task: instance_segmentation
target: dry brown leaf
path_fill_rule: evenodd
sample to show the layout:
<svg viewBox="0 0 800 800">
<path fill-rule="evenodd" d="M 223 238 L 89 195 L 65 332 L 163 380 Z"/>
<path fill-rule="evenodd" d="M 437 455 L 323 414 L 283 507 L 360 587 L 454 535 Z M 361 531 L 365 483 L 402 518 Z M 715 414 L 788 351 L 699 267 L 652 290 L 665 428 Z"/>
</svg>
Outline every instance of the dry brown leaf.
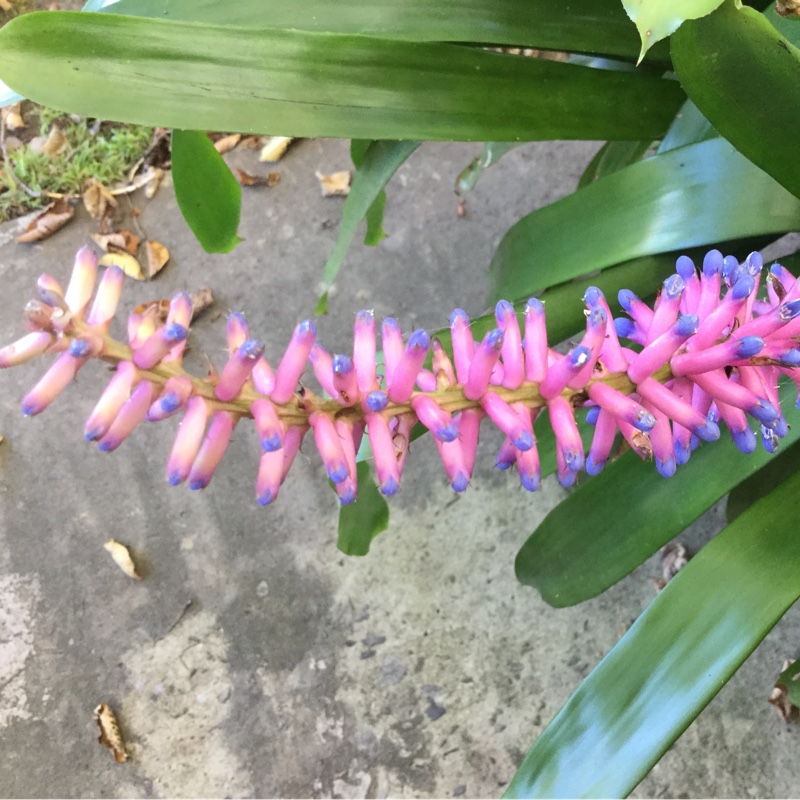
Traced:
<svg viewBox="0 0 800 800">
<path fill-rule="evenodd" d="M 0 7 L 3 11 L 8 12 L 12 11 L 12 5 L 10 1 L 8 0 L 0 0 Z"/>
<path fill-rule="evenodd" d="M 16 237 L 16 241 L 20 243 L 27 243 L 40 241 L 49 237 L 69 222 L 74 215 L 74 208 L 66 199 L 60 198 L 49 204 L 31 221 L 22 234 Z"/>
<path fill-rule="evenodd" d="M 218 153 L 223 154 L 231 150 L 240 142 L 242 135 L 240 134 L 231 134 L 221 138 L 214 142 L 214 146 Z"/>
<path fill-rule="evenodd" d="M 112 208 L 116 207 L 117 203 L 116 199 L 111 193 L 100 181 L 95 178 L 90 178 L 85 182 L 82 197 L 84 205 L 89 213 L 94 219 L 99 220 L 105 218 Z"/>
<path fill-rule="evenodd" d="M 163 323 L 166 322 L 170 304 L 170 299 L 161 299 L 140 304 L 134 308 L 134 313 L 144 315 L 155 314 L 159 321 Z"/>
<path fill-rule="evenodd" d="M 784 17 L 795 17 L 800 16 L 800 0 L 777 0 L 775 9 L 778 14 Z"/>
<path fill-rule="evenodd" d="M 164 170 L 158 167 L 150 166 L 145 174 L 149 177 L 148 183 L 145 187 L 144 192 L 146 198 L 151 199 L 156 195 L 164 176 Z"/>
<path fill-rule="evenodd" d="M 67 145 L 68 141 L 64 133 L 58 125 L 53 124 L 42 147 L 42 152 L 51 157 L 55 157 L 61 153 Z"/>
<path fill-rule="evenodd" d="M 4 440 L 4 439 L 3 435 L 0 435 L 0 444 L 2 444 Z"/>
<path fill-rule="evenodd" d="M 251 136 L 246 136 L 240 141 L 241 146 L 250 149 L 255 149 L 263 147 L 264 142 L 263 138 L 259 136 L 249 135 Z"/>
<path fill-rule="evenodd" d="M 260 186 L 265 185 L 269 187 L 275 186 L 280 180 L 280 175 L 276 172 L 271 172 L 266 175 L 254 175 L 238 168 L 233 168 L 233 172 L 238 182 L 243 186 Z"/>
<path fill-rule="evenodd" d="M 349 195 L 351 175 L 349 171 L 341 171 L 326 175 L 316 172 L 316 176 L 320 182 L 321 189 L 323 197 L 336 196 L 344 196 Z"/>
<path fill-rule="evenodd" d="M 21 103 L 16 103 L 1 110 L 5 124 L 8 129 L 17 130 L 25 127 L 25 123 L 21 115 Z"/>
<path fill-rule="evenodd" d="M 133 256 L 128 253 L 122 252 L 110 252 L 102 256 L 98 263 L 104 267 L 119 266 L 126 275 L 136 280 L 145 280 L 146 277 L 138 260 Z"/>
<path fill-rule="evenodd" d="M 106 252 L 125 252 L 135 256 L 140 242 L 140 238 L 130 230 L 120 230 L 107 234 L 91 234 L 92 240 Z"/>
<path fill-rule="evenodd" d="M 98 742 L 112 751 L 116 762 L 121 763 L 128 761 L 128 755 L 120 732 L 118 723 L 113 711 L 107 703 L 103 702 L 94 709 L 94 718 L 100 729 L 100 735 L 98 738 Z"/>
<path fill-rule="evenodd" d="M 671 542 L 662 548 L 660 552 L 660 561 L 662 577 L 654 580 L 657 590 L 661 591 L 676 574 L 687 565 L 692 556 L 688 549 L 681 542 Z"/>
<path fill-rule="evenodd" d="M 151 279 L 163 268 L 169 259 L 170 255 L 168 249 L 162 244 L 156 241 L 150 240 L 145 241 L 145 251 L 148 268 L 148 278 Z"/>
<path fill-rule="evenodd" d="M 141 580 L 141 575 L 138 573 L 134 562 L 127 547 L 112 538 L 104 544 L 104 548 L 108 551 L 115 562 L 125 574 L 134 579 Z"/>
<path fill-rule="evenodd" d="M 193 319 L 204 310 L 214 303 L 214 298 L 210 288 L 208 287 L 202 287 L 196 292 L 190 293 L 190 297 L 192 302 L 192 319 Z"/>
<path fill-rule="evenodd" d="M 263 162 L 276 162 L 280 160 L 285 153 L 289 145 L 293 141 L 293 137 L 286 137 L 274 136 L 268 138 L 263 146 L 258 159 Z"/>
</svg>

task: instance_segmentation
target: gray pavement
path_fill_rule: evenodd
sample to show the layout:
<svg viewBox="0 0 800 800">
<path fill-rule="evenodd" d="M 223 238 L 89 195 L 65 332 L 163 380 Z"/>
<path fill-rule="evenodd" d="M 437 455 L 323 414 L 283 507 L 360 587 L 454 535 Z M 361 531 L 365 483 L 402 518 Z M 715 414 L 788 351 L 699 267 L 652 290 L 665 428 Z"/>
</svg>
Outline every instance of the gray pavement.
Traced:
<svg viewBox="0 0 800 800">
<path fill-rule="evenodd" d="M 528 745 L 651 598 L 658 567 L 652 560 L 603 596 L 575 608 L 555 611 L 513 578 L 513 555 L 527 535 L 564 494 L 551 478 L 535 497 L 492 468 L 497 441 L 487 434 L 471 490 L 455 499 L 429 441 L 413 448 L 400 494 L 391 500 L 391 525 L 364 559 L 346 558 L 336 550 L 336 503 L 314 450 L 299 458 L 274 508 L 258 509 L 253 490 L 259 444 L 247 426 L 241 425 L 213 482 L 203 493 L 167 487 L 163 475 L 176 420 L 143 427 L 113 455 L 101 454 L 82 440 L 82 426 L 108 375 L 102 364 L 91 364 L 42 417 L 23 419 L 18 402 L 44 368 L 36 363 L 0 374 L 0 635 L 0 795 L 59 797 L 327 797 L 499 796 Z M 476 314 L 484 304 L 483 273 L 502 232 L 521 215 L 570 191 L 596 145 L 546 143 L 519 148 L 486 175 L 469 199 L 467 219 L 458 219 L 452 189 L 456 175 L 478 150 L 474 145 L 424 145 L 390 184 L 386 223 L 390 237 L 376 249 L 353 246 L 319 338 L 335 350 L 349 345 L 353 311 L 367 306 L 411 326 L 440 327 L 457 304 Z M 170 186 L 142 208 L 141 227 L 171 249 L 172 261 L 153 285 L 128 285 L 123 306 L 209 284 L 218 296 L 217 310 L 242 309 L 274 360 L 296 322 L 313 311 L 322 265 L 334 243 L 342 201 L 320 198 L 314 172 L 348 168 L 347 145 L 334 140 L 298 143 L 278 166 L 282 182 L 272 190 L 245 191 L 241 246 L 228 256 L 206 256 L 182 223 Z M 797 653 L 800 616 L 794 608 L 637 790 L 637 797 L 786 797 L 800 794 L 800 728 L 784 724 L 766 701 L 784 655 Z M 13 243 L 19 222 L 0 228 L 0 343 L 11 342 L 21 331 L 20 312 L 42 270 L 66 279 L 73 253 L 94 227 L 80 212 L 71 225 L 36 247 Z M 116 709 L 132 760 L 118 765 L 99 743 L 91 711 L 103 700 Z M 222 362 L 224 317 L 210 312 L 194 327 L 194 349 Z M 147 573 L 139 583 L 125 577 L 102 547 L 110 536 L 130 545 Z M 723 510 L 717 506 L 682 538 L 696 547 L 722 526 Z"/>
</svg>

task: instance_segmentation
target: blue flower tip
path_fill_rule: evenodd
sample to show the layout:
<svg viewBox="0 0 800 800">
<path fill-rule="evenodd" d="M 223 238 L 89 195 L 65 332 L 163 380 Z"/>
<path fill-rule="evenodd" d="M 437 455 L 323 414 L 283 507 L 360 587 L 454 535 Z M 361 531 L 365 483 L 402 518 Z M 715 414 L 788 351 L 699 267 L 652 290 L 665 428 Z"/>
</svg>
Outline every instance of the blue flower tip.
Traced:
<svg viewBox="0 0 800 800">
<path fill-rule="evenodd" d="M 664 477 L 667 478 L 671 477 L 675 474 L 677 465 L 675 457 L 672 455 L 668 455 L 664 460 L 657 458 L 655 459 L 658 472 Z"/>
<path fill-rule="evenodd" d="M 691 453 L 691 449 L 682 442 L 676 441 L 674 443 L 675 459 L 677 465 L 685 465 L 690 459 Z"/>
<path fill-rule="evenodd" d="M 567 488 L 571 487 L 575 482 L 577 477 L 577 473 L 572 470 L 568 469 L 563 472 L 559 472 L 558 476 L 558 480 L 562 487 Z"/>
<path fill-rule="evenodd" d="M 632 423 L 634 427 L 641 431 L 646 432 L 652 430 L 656 423 L 655 417 L 649 412 L 645 410 L 642 410 L 637 413 L 636 419 Z"/>
<path fill-rule="evenodd" d="M 695 265 L 691 258 L 685 255 L 681 255 L 676 261 L 676 271 L 685 281 L 688 280 L 696 275 L 696 270 Z"/>
<path fill-rule="evenodd" d="M 450 321 L 451 327 L 459 323 L 469 325 L 470 321 L 468 316 L 464 310 L 459 308 L 453 310 L 450 316 Z M 392 319 L 391 322 L 395 322 Z"/>
<path fill-rule="evenodd" d="M 505 460 L 507 459 L 502 459 L 498 456 L 496 460 L 496 468 L 502 470 L 507 470 L 512 467 L 515 462 L 515 459 Z"/>
<path fill-rule="evenodd" d="M 264 452 L 273 452 L 280 449 L 282 445 L 280 436 L 276 433 L 269 435 L 261 438 L 261 445 Z"/>
<path fill-rule="evenodd" d="M 263 507 L 268 505 L 272 503 L 274 499 L 274 495 L 272 491 L 268 489 L 258 496 L 257 499 L 258 504 Z"/>
<path fill-rule="evenodd" d="M 598 474 L 604 469 L 606 462 L 605 458 L 595 462 L 591 455 L 589 455 L 586 460 L 585 465 L 585 470 L 589 476 L 593 476 Z"/>
<path fill-rule="evenodd" d="M 718 440 L 720 436 L 720 430 L 718 425 L 714 421 L 706 419 L 702 425 L 697 427 L 694 431 L 695 435 L 704 441 L 712 442 Z"/>
<path fill-rule="evenodd" d="M 196 491 L 204 489 L 207 485 L 208 481 L 203 478 L 196 478 L 189 483 L 189 490 Z"/>
<path fill-rule="evenodd" d="M 422 329 L 417 329 L 410 335 L 407 347 L 414 350 L 427 350 L 430 345 L 430 336 L 426 330 Z"/>
<path fill-rule="evenodd" d="M 502 346 L 504 338 L 503 330 L 496 328 L 488 333 L 485 340 L 489 349 L 496 350 L 500 350 Z"/>
<path fill-rule="evenodd" d="M 637 299 L 635 294 L 631 290 L 623 289 L 618 292 L 618 300 L 620 305 L 626 312 L 630 313 L 631 311 L 633 301 Z"/>
<path fill-rule="evenodd" d="M 436 431 L 436 437 L 443 442 L 452 442 L 458 437 L 458 431 L 457 427 L 453 422 Z"/>
<path fill-rule="evenodd" d="M 533 475 L 523 472 L 520 475 L 520 481 L 523 488 L 530 492 L 534 492 L 538 490 L 540 486 L 540 477 L 537 473 Z"/>
<path fill-rule="evenodd" d="M 764 340 L 757 336 L 744 336 L 739 342 L 736 349 L 738 359 L 739 358 L 749 358 L 754 356 L 762 350 L 764 346 Z"/>
<path fill-rule="evenodd" d="M 469 482 L 468 478 L 463 472 L 459 472 L 455 479 L 451 483 L 453 490 L 458 493 L 463 492 L 468 488 Z"/>
<path fill-rule="evenodd" d="M 524 452 L 530 450 L 534 444 L 534 436 L 528 431 L 522 431 L 514 438 L 513 443 L 517 449 Z"/>
<path fill-rule="evenodd" d="M 383 410 L 388 405 L 388 396 L 386 392 L 377 389 L 369 394 L 366 401 L 369 409 L 376 412 Z"/>
<path fill-rule="evenodd" d="M 349 373 L 353 368 L 353 361 L 346 355 L 334 355 L 332 362 L 332 368 L 334 372 L 341 375 Z"/>
<path fill-rule="evenodd" d="M 586 417 L 586 423 L 590 425 L 596 425 L 597 420 L 599 416 L 601 410 L 599 406 L 592 406 L 587 410 Z"/>
<path fill-rule="evenodd" d="M 668 298 L 673 299 L 679 296 L 683 291 L 685 287 L 684 281 L 680 274 L 674 274 L 665 280 L 663 284 L 664 292 Z"/>
<path fill-rule="evenodd" d="M 693 335 L 697 331 L 699 324 L 699 319 L 697 315 L 693 314 L 682 315 L 676 324 L 676 329 L 679 336 L 688 336 Z"/>
<path fill-rule="evenodd" d="M 336 484 L 343 482 L 348 476 L 348 470 L 346 465 L 342 463 L 328 467 L 327 473 L 331 481 Z"/>
<path fill-rule="evenodd" d="M 390 496 L 395 495 L 399 488 L 398 482 L 392 477 L 389 477 L 383 484 L 381 487 L 381 493 L 386 496 Z"/>
<path fill-rule="evenodd" d="M 169 392 L 160 399 L 160 405 L 163 412 L 170 413 L 177 411 L 180 404 L 178 396 L 175 392 Z"/>
<path fill-rule="evenodd" d="M 588 306 L 592 307 L 597 305 L 600 301 L 604 299 L 604 296 L 602 292 L 598 287 L 589 286 L 586 291 L 583 298 L 583 302 Z"/>
<path fill-rule="evenodd" d="M 114 448 L 114 442 L 110 441 L 101 441 L 98 445 L 98 450 L 102 452 L 111 452 Z"/>
<path fill-rule="evenodd" d="M 495 314 L 498 324 L 504 321 L 510 315 L 514 315 L 514 309 L 512 305 L 509 301 L 500 299 L 495 306 Z"/>
<path fill-rule="evenodd" d="M 355 501 L 356 497 L 356 493 L 355 489 L 351 487 L 346 490 L 341 494 L 339 498 L 342 505 L 350 505 Z"/>
<path fill-rule="evenodd" d="M 173 487 L 179 485 L 183 479 L 181 475 L 177 472 L 174 472 L 168 475 L 167 480 L 168 484 Z"/>
<path fill-rule="evenodd" d="M 707 277 L 711 277 L 716 274 L 721 274 L 723 266 L 723 257 L 721 252 L 715 249 L 710 251 L 705 255 L 703 263 L 703 274 Z"/>
<path fill-rule="evenodd" d="M 746 274 L 737 280 L 732 289 L 732 295 L 735 300 L 742 300 L 752 293 L 755 287 L 754 278 L 750 274 Z"/>
<path fill-rule="evenodd" d="M 756 440 L 754 432 L 748 427 L 744 428 L 746 429 L 730 431 L 735 445 L 743 454 L 750 454 L 754 452 L 756 448 Z"/>
<path fill-rule="evenodd" d="M 526 312 L 531 311 L 529 312 L 535 313 L 541 315 L 544 311 L 544 305 L 538 298 L 532 297 L 527 300 L 526 307 Z"/>
</svg>

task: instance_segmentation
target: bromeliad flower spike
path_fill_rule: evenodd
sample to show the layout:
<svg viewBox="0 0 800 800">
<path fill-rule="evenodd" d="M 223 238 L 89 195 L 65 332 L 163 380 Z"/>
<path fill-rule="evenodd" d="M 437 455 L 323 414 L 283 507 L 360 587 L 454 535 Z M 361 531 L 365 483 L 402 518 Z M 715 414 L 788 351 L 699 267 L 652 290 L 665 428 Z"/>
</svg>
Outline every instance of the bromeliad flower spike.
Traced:
<svg viewBox="0 0 800 800">
<path fill-rule="evenodd" d="M 481 422 L 486 416 L 506 435 L 495 462 L 501 470 L 515 465 L 523 488 L 534 492 L 540 484 L 540 468 L 533 422 L 545 409 L 555 434 L 558 480 L 569 487 L 582 469 L 596 475 L 610 459 L 618 431 L 641 458 L 652 457 L 659 472 L 669 478 L 701 442 L 718 439 L 722 420 L 740 451 L 751 453 L 757 446 L 752 420 L 756 421 L 764 448 L 773 453 L 788 427 L 778 401 L 777 384 L 783 375 L 800 385 L 800 282 L 778 263 L 769 268 L 759 300 L 763 264 L 756 252 L 741 263 L 712 250 L 698 270 L 689 258 L 681 256 L 652 308 L 626 289 L 618 297 L 627 316 L 614 320 L 604 294 L 593 286 L 584 295 L 586 331 L 566 355 L 547 346 L 544 305 L 535 297 L 527 301 L 522 319 L 506 300 L 496 304 L 496 327 L 476 342 L 466 313 L 455 309 L 450 318 L 452 356 L 423 330 L 415 330 L 405 343 L 397 321 L 385 319 L 380 330 L 384 364 L 377 366 L 376 322 L 370 310 L 355 315 L 353 356 L 329 354 L 317 341 L 314 321 L 301 321 L 275 369 L 264 359 L 262 344 L 251 337 L 244 316 L 234 312 L 227 320 L 228 359 L 221 371 L 199 379 L 181 367 L 192 313 L 190 297 L 180 292 L 171 302 L 164 321 L 156 308 L 129 316 L 127 346 L 107 335 L 123 288 L 124 275 L 117 266 L 105 270 L 95 291 L 98 261 L 87 248 L 80 250 L 66 291 L 48 274 L 38 278 L 39 299 L 25 308 L 29 334 L 0 351 L 0 367 L 10 367 L 45 353 L 57 353 L 56 360 L 21 402 L 26 416 L 43 412 L 91 357 L 114 363 L 117 368 L 85 425 L 85 436 L 103 451 L 115 450 L 143 420 L 156 421 L 183 414 L 166 470 L 167 482 L 200 489 L 209 484 L 239 421 L 252 417 L 262 450 L 256 481 L 256 498 L 262 506 L 273 502 L 309 429 L 343 505 L 357 499 L 356 455 L 366 432 L 381 490 L 387 496 L 398 491 L 413 427 L 419 421 L 431 431 L 452 488 L 459 493 L 468 487 L 473 471 Z M 577 408 L 585 408 L 594 433 L 589 452 L 585 454 L 575 415 Z M 323 392 L 314 392 L 303 383 L 310 367 Z"/>
</svg>

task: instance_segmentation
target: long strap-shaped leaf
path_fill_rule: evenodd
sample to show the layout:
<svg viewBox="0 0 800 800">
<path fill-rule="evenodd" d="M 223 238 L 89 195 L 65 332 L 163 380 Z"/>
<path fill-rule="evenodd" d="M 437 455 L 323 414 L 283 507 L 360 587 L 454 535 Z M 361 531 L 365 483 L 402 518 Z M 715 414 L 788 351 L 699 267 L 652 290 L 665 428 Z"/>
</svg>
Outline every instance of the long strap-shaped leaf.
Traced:
<svg viewBox="0 0 800 800">
<path fill-rule="evenodd" d="M 523 218 L 506 233 L 489 268 L 490 299 L 521 298 L 553 284 L 636 257 L 713 243 L 718 241 L 795 230 L 800 222 L 800 201 L 735 150 L 727 141 L 718 138 L 666 152 L 629 166 Z"/>
<path fill-rule="evenodd" d="M 796 500 L 800 487 L 800 474 L 795 475 L 753 506 L 714 539 L 678 574 L 576 691 L 530 749 L 507 791 L 505 797 L 626 797 L 663 754 L 720 689 L 800 594 L 800 538 L 797 534 Z M 587 517 L 582 524 L 590 526 L 593 520 Z"/>
<path fill-rule="evenodd" d="M 398 168 L 419 145 L 416 141 L 378 141 L 370 144 L 362 162 L 358 167 L 343 209 L 336 245 L 333 252 L 324 266 L 322 279 L 324 288 L 316 308 L 317 315 L 327 313 L 328 291 L 339 272 L 358 225 L 365 216 L 373 203 Z"/>
<path fill-rule="evenodd" d="M 683 530 L 732 489 L 771 461 L 774 457 L 762 449 L 751 455 L 742 455 L 725 430 L 719 442 L 702 445 L 671 479 L 664 479 L 651 464 L 644 464 L 630 451 L 608 466 L 600 475 L 588 479 L 548 515 L 520 549 L 515 562 L 516 577 L 523 583 L 535 586 L 550 605 L 561 607 L 576 604 L 599 594 L 620 580 Z M 784 449 L 800 439 L 800 425 L 793 425 L 780 447 Z M 789 406 L 797 391 L 793 383 L 781 387 L 783 406 Z"/>
<path fill-rule="evenodd" d="M 255 27 L 266 27 L 329 32 L 370 34 L 392 39 L 419 41 L 481 42 L 487 44 L 512 45 L 573 52 L 586 52 L 634 59 L 638 50 L 637 34 L 618 0 L 571 0 L 568 11 L 560 0 L 386 0 L 238 0 L 121 0 L 101 10 L 112 13 Z M 669 62 L 667 47 L 661 45 L 647 58 Z"/>
<path fill-rule="evenodd" d="M 20 16 L 0 30 L 0 78 L 17 91 L 45 105 L 95 117 L 194 130 L 212 130 L 224 123 L 226 130 L 300 136 L 328 136 L 354 138 L 451 140 L 634 139 L 661 136 L 685 96 L 676 82 L 628 72 L 615 72 L 538 59 L 513 56 L 452 44 L 402 42 L 361 36 L 272 29 L 254 30 L 216 25 L 99 14 L 41 12 Z"/>
</svg>

